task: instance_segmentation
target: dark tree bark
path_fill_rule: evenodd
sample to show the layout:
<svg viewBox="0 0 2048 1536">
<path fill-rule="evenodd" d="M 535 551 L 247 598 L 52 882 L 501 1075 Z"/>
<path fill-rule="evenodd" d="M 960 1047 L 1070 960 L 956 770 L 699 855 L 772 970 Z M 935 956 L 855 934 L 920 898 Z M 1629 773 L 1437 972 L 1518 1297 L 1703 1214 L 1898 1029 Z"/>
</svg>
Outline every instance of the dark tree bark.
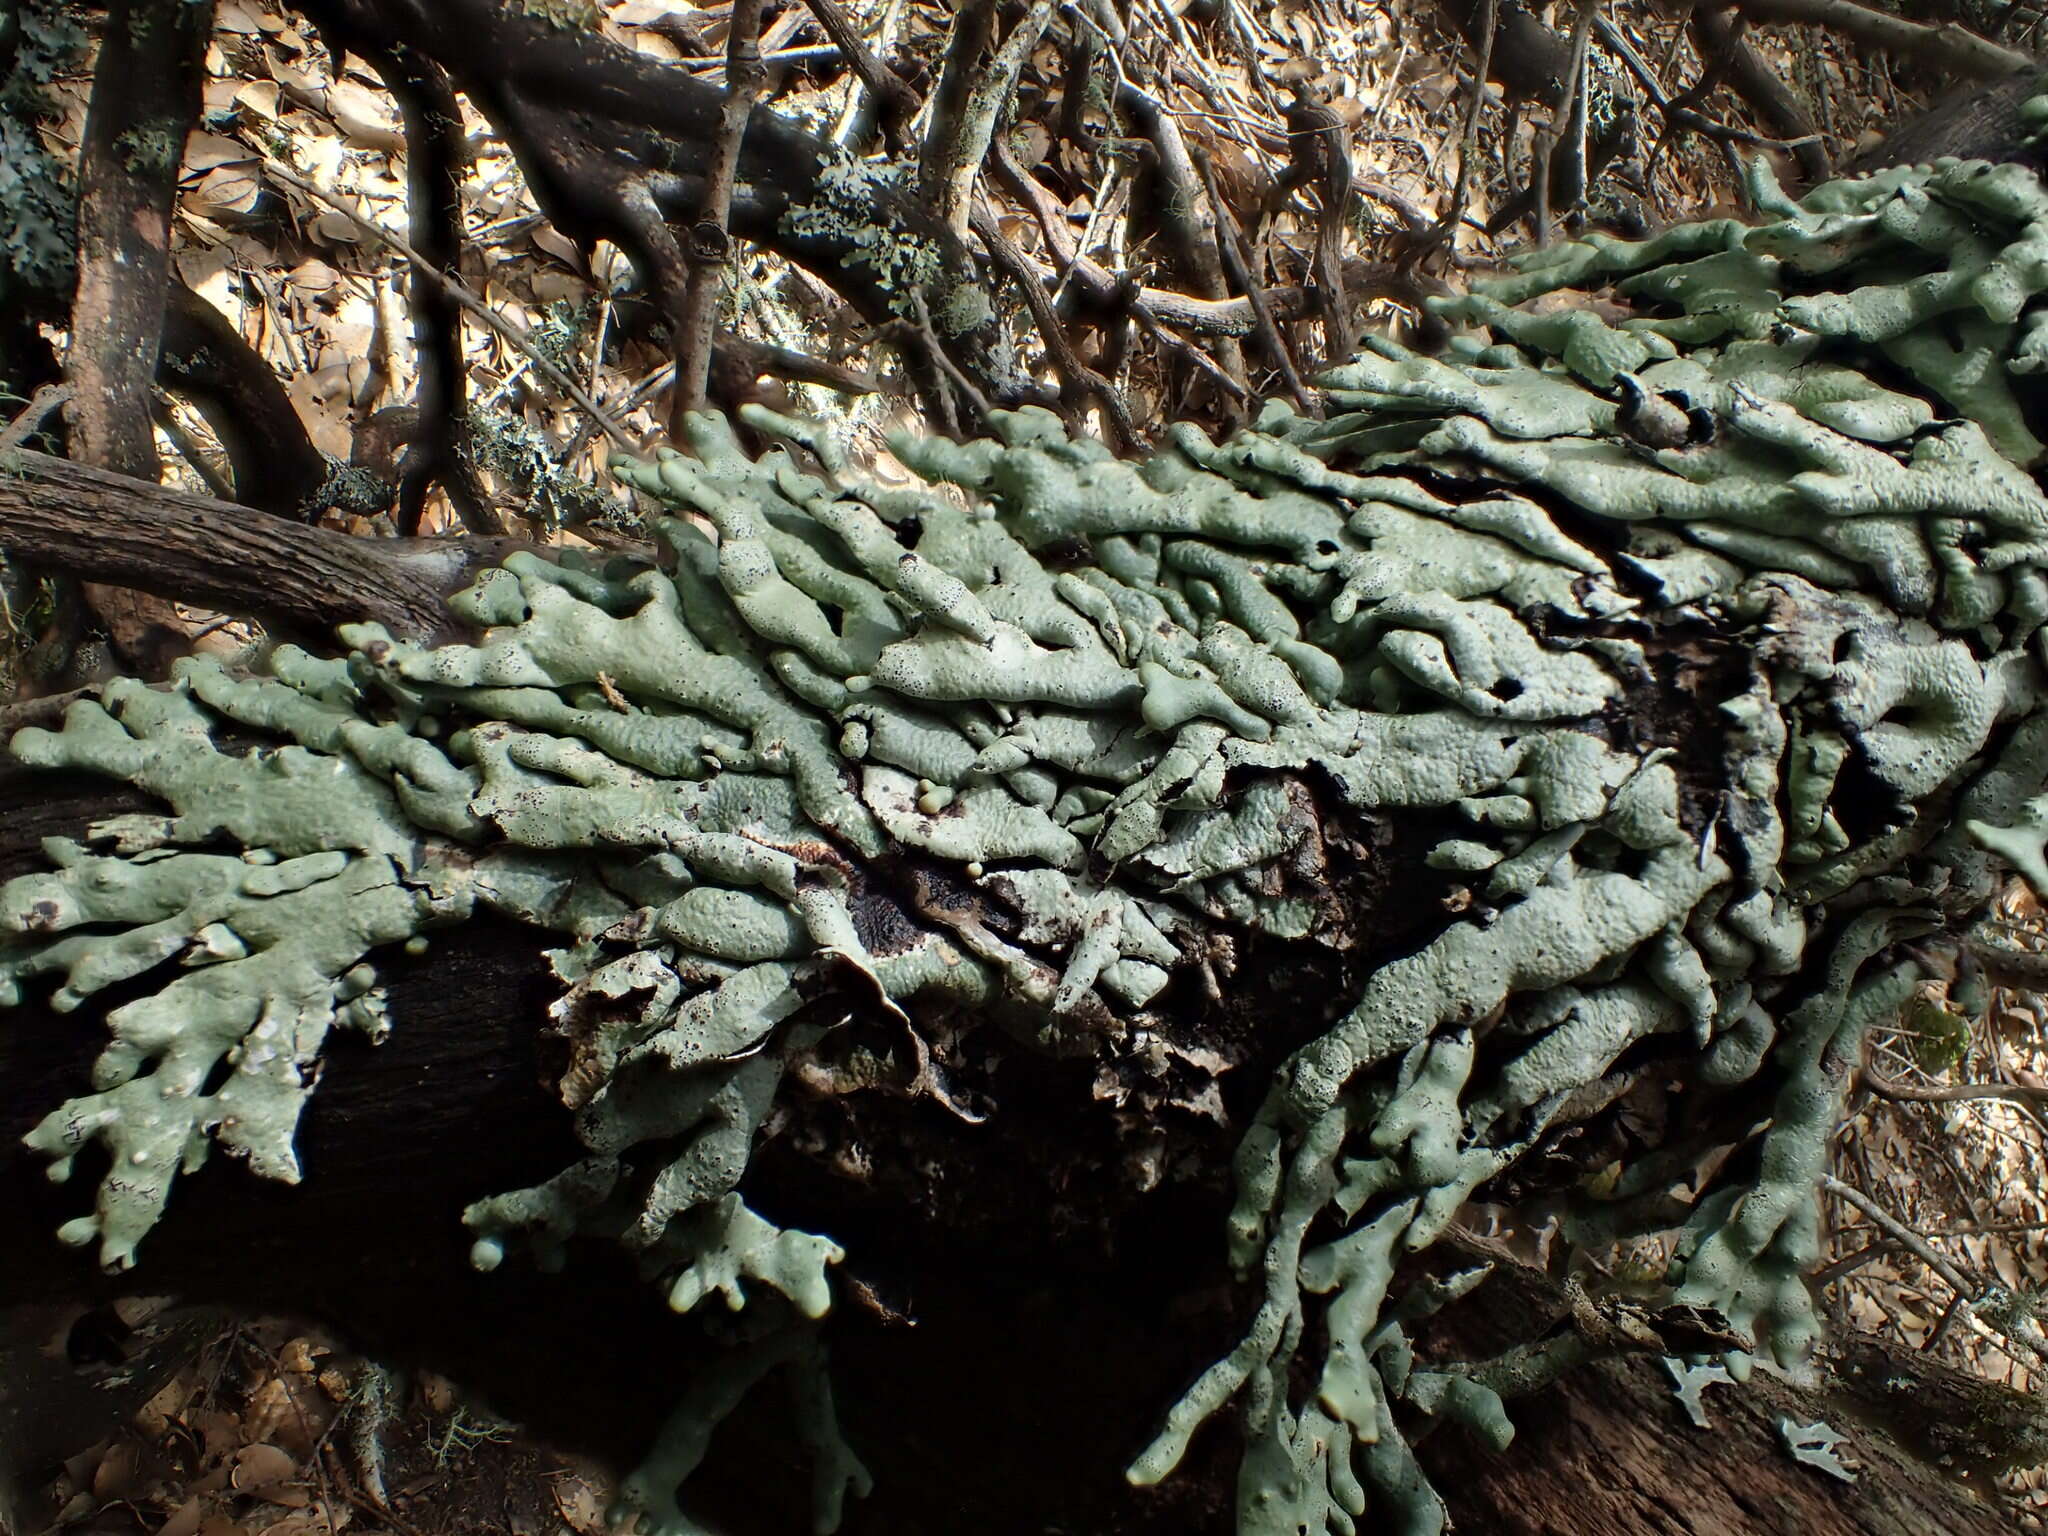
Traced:
<svg viewBox="0 0 2048 1536">
<path fill-rule="evenodd" d="M 845 1536 L 1036 1536 L 1049 1528 L 1132 1536 L 1228 1533 L 1237 1451 L 1229 1424 L 1212 1425 L 1180 1472 L 1156 1489 L 1131 1490 L 1121 1471 L 1186 1379 L 1234 1339 L 1244 1309 L 1218 1240 L 1233 1130 L 1215 1130 L 1205 1194 L 1132 1192 L 1104 1115 L 1086 1112 L 1086 1066 L 1017 1056 L 1002 1069 L 997 1116 L 969 1127 L 933 1105 L 793 1097 L 789 1124 L 756 1151 L 749 1196 L 774 1218 L 832 1233 L 849 1252 L 828 1336 L 842 1421 L 876 1477 L 876 1493 L 849 1506 Z M 322 1316 L 374 1351 L 447 1370 L 547 1438 L 621 1463 L 635 1457 L 704 1345 L 697 1320 L 671 1317 L 607 1245 L 580 1247 L 562 1276 L 470 1270 L 459 1212 L 468 1201 L 548 1175 L 575 1153 L 565 1117 L 542 1086 L 535 1025 L 554 990 L 533 934 L 505 922 L 475 922 L 435 942 L 428 955 L 379 957 L 397 1028 L 382 1046 L 338 1045 L 298 1136 L 307 1181 L 291 1188 L 256 1179 L 222 1156 L 180 1183 L 165 1224 L 145 1241 L 140 1268 L 116 1282 L 50 1236 L 92 1179 L 53 1187 L 18 1140 L 53 1104 L 79 1089 L 102 1034 L 95 1017 L 32 1006 L 8 1013 L 0 1075 L 0 1305 L 140 1291 Z M 1992 1536 L 2009 1528 L 2003 1514 L 1913 1457 L 1845 1400 L 1766 1382 L 1708 1392 L 1713 1432 L 1689 1428 L 1661 1368 L 1641 1357 L 1595 1365 L 1514 1406 L 1520 1437 L 1499 1456 L 1452 1429 L 1429 1437 L 1420 1454 L 1460 1529 L 1478 1536 L 1715 1536 L 1740 1531 L 1802 1536 Z M 806 1528 L 808 1480 L 773 1392 L 730 1421 L 690 1491 L 717 1530 L 763 1536 Z M 130 790 L 16 772 L 0 777 L 0 880 L 36 865 L 38 840 L 147 803 Z M 1537 1332 L 1566 1309 L 1546 1278 L 1497 1254 L 1498 1273 L 1421 1340 L 1421 1348 L 1485 1352 Z M 1790 1460 L 1776 1437 L 1777 1417 L 1831 1418 L 1868 1465 L 1849 1486 Z M 885 1178 L 855 1179 L 839 1153 L 856 1140 Z"/>
<path fill-rule="evenodd" d="M 211 30 L 212 5 L 176 0 L 118 0 L 109 8 L 80 158 L 77 279 L 68 362 L 73 457 L 133 476 L 155 479 L 157 464 L 148 400 L 156 374 L 169 276 L 169 222 L 186 135 L 199 110 L 202 55 Z"/>
<path fill-rule="evenodd" d="M 15 451 L 0 466 L 0 517 L 8 549 L 21 558 L 77 576 L 256 616 L 305 633 L 324 635 L 341 623 L 374 619 L 396 635 L 428 638 L 452 634 L 459 627 L 440 601 L 488 564 L 521 545 L 515 540 L 367 540 L 295 523 L 247 508 L 29 451 Z"/>
<path fill-rule="evenodd" d="M 76 275 L 66 359 L 69 453 L 77 461 L 149 481 L 159 477 L 152 392 L 158 371 L 170 277 L 170 222 L 185 141 L 199 111 L 204 53 L 214 10 L 210 0 L 118 0 L 108 8 L 79 158 Z M 123 587 L 92 584 L 84 595 L 123 659 L 145 671 L 154 671 L 171 643 L 168 609 Z"/>
<path fill-rule="evenodd" d="M 2027 72 L 1951 93 L 1926 112 L 1906 122 L 1868 150 L 1852 158 L 1843 169 L 1850 173 L 1861 173 L 1889 165 L 1924 163 L 1949 155 L 2023 163 L 2039 171 L 2044 163 L 2039 147 L 2031 141 L 2035 127 L 2020 114 L 2023 103 L 2041 91 L 2048 74 Z"/>
<path fill-rule="evenodd" d="M 632 254 L 666 311 L 678 314 L 690 269 L 669 221 L 689 225 L 705 205 L 704 147 L 716 142 L 725 93 L 719 86 L 634 52 L 580 27 L 559 25 L 542 7 L 500 6 L 492 0 L 310 0 L 302 7 L 337 44 L 374 59 L 406 51 L 438 63 L 512 146 L 540 206 L 565 233 L 586 244 L 607 237 Z M 896 242 L 914 241 L 933 265 L 923 288 L 961 296 L 962 313 L 987 308 L 985 283 L 966 245 L 910 189 L 873 184 L 828 191 L 819 177 L 840 159 L 834 147 L 762 106 L 748 118 L 730 216 L 731 234 L 755 241 L 816 273 L 868 319 L 882 325 L 900 318 L 903 268 L 862 254 L 859 226 L 881 227 Z M 939 336 L 956 366 L 1000 401 L 1017 387 L 992 351 L 993 321 L 980 321 Z M 826 210 L 820 219 L 791 221 L 791 211 L 808 206 Z"/>
<path fill-rule="evenodd" d="M 181 283 L 172 282 L 166 310 L 158 382 L 191 403 L 201 413 L 225 452 L 237 502 L 280 516 L 306 521 L 323 509 L 320 495 L 330 471 L 271 367 L 222 313 Z"/>
</svg>

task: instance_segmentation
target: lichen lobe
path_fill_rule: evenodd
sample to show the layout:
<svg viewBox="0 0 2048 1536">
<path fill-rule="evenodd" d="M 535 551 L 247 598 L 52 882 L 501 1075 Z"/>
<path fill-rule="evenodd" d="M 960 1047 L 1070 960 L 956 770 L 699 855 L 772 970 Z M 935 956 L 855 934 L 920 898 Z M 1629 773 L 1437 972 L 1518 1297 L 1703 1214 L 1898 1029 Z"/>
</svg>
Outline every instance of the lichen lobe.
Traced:
<svg viewBox="0 0 2048 1536">
<path fill-rule="evenodd" d="M 1457 1286 L 1397 1287 L 1397 1268 L 1558 1132 L 1623 1095 L 1650 1061 L 1703 1097 L 1761 1091 L 1773 1111 L 1685 1202 L 1688 1146 L 1648 1147 L 1565 1201 L 1574 1241 L 1678 1230 L 1665 1301 L 1710 1310 L 1788 1367 L 1813 1347 L 1814 1187 L 1863 1033 L 1926 981 L 1924 956 L 1978 919 L 2008 864 L 2046 884 L 2048 513 L 2020 382 L 2040 368 L 2048 195 L 2025 173 L 1956 163 L 1827 186 L 1797 205 L 1759 183 L 1770 223 L 1690 225 L 1635 245 L 1598 237 L 1536 254 L 1519 272 L 1441 307 L 1466 329 L 1442 358 L 1379 341 L 1324 382 L 1345 412 L 1314 422 L 1275 407 L 1225 443 L 1178 425 L 1149 459 L 1121 463 L 1039 410 L 997 415 L 990 440 L 897 442 L 922 485 L 886 487 L 818 453 L 816 428 L 748 410 L 771 450 L 749 456 L 721 418 L 692 418 L 687 449 L 613 470 L 661 505 L 662 568 L 516 555 L 454 600 L 478 641 L 426 650 L 361 624 L 335 660 L 280 646 L 256 676 L 191 659 L 163 692 L 122 681 L 12 744 L 22 762 L 126 780 L 168 809 L 100 824 L 0 891 L 0 1003 L 49 974 L 61 1009 L 176 960 L 172 980 L 113 1011 L 92 1084 L 30 1135 L 61 1176 L 88 1142 L 112 1158 L 94 1209 L 62 1234 L 126 1265 L 182 1172 L 219 1142 L 271 1177 L 296 1178 L 291 1138 L 329 1029 L 385 1029 L 372 954 L 492 909 L 558 932 L 560 1094 L 589 1155 L 545 1184 L 480 1201 L 465 1216 L 485 1268 L 521 1245 L 555 1265 L 578 1237 L 623 1243 L 685 1312 L 714 1296 L 764 1323 L 726 1373 L 693 1388 L 636 1498 L 663 1529 L 712 1424 L 767 1370 L 798 1374 L 827 1517 L 866 1478 L 833 1424 L 819 1338 L 840 1247 L 749 1209 L 742 1177 L 784 1079 L 952 1097 L 929 1043 L 963 1015 L 998 1019 L 1019 1048 L 1144 1063 L 1190 1033 L 1234 938 L 1332 951 L 1375 944 L 1328 873 L 1406 817 L 1453 825 L 1425 860 L 1452 895 L 1424 938 L 1366 973 L 1333 1026 L 1284 1062 L 1239 1149 L 1229 1248 L 1255 1297 L 1242 1342 L 1201 1375 L 1130 1470 L 1141 1484 L 1168 1476 L 1202 1422 L 1235 1401 L 1246 1429 L 1241 1532 L 1352 1531 L 1366 1515 L 1421 1533 L 1444 1525 L 1403 1426 L 1438 1415 L 1505 1443 L 1504 1393 L 1541 1375 L 1495 1362 L 1416 1362 L 1407 1333 Z M 897 1030 L 904 1061 L 823 1067 L 816 1048 L 854 1014 Z M 1705 725 L 1680 738 L 1642 706 L 1681 668 Z M 1598 286 L 1628 303 L 1627 319 L 1537 298 Z"/>
</svg>

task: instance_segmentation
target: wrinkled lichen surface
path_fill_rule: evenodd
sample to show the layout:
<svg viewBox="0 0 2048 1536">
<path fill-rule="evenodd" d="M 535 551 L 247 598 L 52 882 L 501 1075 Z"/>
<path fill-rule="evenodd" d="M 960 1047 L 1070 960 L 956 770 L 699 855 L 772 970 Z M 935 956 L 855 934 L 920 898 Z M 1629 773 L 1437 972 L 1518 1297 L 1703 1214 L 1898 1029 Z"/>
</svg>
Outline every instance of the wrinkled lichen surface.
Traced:
<svg viewBox="0 0 2048 1536">
<path fill-rule="evenodd" d="M 1249 1287 L 1243 1341 L 1197 1380 L 1130 1469 L 1137 1483 L 1167 1477 L 1210 1415 L 1242 1415 L 1241 1532 L 1438 1531 L 1445 1517 L 1409 1447 L 1417 1423 L 1444 1415 L 1504 1444 L 1503 1392 L 1541 1376 L 1525 1362 L 1417 1362 L 1406 1330 L 1482 1276 L 1397 1286 L 1398 1267 L 1556 1134 L 1627 1092 L 1647 1062 L 1703 1101 L 1751 1106 L 1718 1148 L 1677 1133 L 1566 1193 L 1565 1230 L 1584 1243 L 1680 1229 L 1665 1300 L 1713 1310 L 1786 1366 L 1814 1343 L 1815 1186 L 1864 1030 L 1897 1009 L 2014 866 L 2046 884 L 2048 510 L 2024 388 L 2048 363 L 2048 195 L 2021 169 L 1948 164 L 1827 186 L 1795 207 L 1759 174 L 1760 228 L 1727 221 L 1557 247 L 1441 309 L 1466 330 L 1442 358 L 1381 341 L 1324 382 L 1342 411 L 1318 422 L 1275 408 L 1224 444 L 1178 426 L 1149 460 L 1123 463 L 1032 410 L 999 418 L 997 441 L 897 443 L 914 478 L 886 484 L 845 464 L 824 435 L 755 410 L 751 426 L 785 445 L 750 456 L 721 419 L 696 418 L 689 453 L 614 469 L 665 507 L 662 569 L 516 556 L 456 600 L 479 643 L 424 650 L 359 625 L 336 660 L 280 646 L 256 676 L 189 659 L 168 692 L 121 682 L 12 744 L 23 763 L 111 775 L 167 805 L 49 845 L 51 868 L 0 889 L 0 1001 L 47 973 L 62 1009 L 140 977 L 162 984 L 113 1009 L 92 1084 L 32 1134 L 60 1177 L 89 1142 L 111 1157 L 95 1206 L 61 1234 L 126 1265 L 184 1171 L 218 1142 L 273 1177 L 296 1179 L 292 1134 L 329 1029 L 386 1030 L 373 955 L 489 908 L 559 932 L 561 1094 L 589 1155 L 544 1185 L 483 1201 L 465 1214 L 482 1267 L 521 1247 L 553 1265 L 579 1235 L 624 1243 L 685 1311 L 709 1296 L 778 1319 L 695 1385 L 628 1495 L 661 1531 L 691 1530 L 673 1497 L 719 1418 L 768 1370 L 795 1372 L 824 1529 L 867 1477 L 838 1433 L 815 1319 L 831 1308 L 837 1245 L 751 1211 L 742 1177 L 784 1075 L 852 1016 L 897 1031 L 899 1080 L 946 1100 L 927 1042 L 949 1017 L 998 1019 L 1024 1049 L 1136 1061 L 1215 1005 L 1218 933 L 1330 949 L 1374 944 L 1336 919 L 1329 852 L 1414 817 L 1447 829 L 1427 854 L 1446 908 L 1419 943 L 1374 965 L 1329 1029 L 1286 1060 L 1240 1147 L 1229 1248 Z"/>
</svg>

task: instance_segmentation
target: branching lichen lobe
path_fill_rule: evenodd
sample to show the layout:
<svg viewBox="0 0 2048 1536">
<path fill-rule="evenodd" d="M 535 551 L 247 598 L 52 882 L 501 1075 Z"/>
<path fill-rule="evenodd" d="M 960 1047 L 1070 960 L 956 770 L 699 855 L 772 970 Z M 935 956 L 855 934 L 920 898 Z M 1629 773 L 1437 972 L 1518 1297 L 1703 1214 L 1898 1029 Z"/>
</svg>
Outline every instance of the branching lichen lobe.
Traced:
<svg viewBox="0 0 2048 1536">
<path fill-rule="evenodd" d="M 786 1069 L 830 1079 L 810 1052 L 850 1012 L 888 1024 L 917 1063 L 898 1078 L 944 1099 L 925 1044 L 942 1014 L 996 1018 L 1028 1049 L 1139 1061 L 1217 990 L 1221 940 L 1382 952 L 1368 909 L 1326 885 L 1405 824 L 1445 828 L 1427 852 L 1445 910 L 1367 971 L 1332 1026 L 1285 1062 L 1239 1147 L 1229 1250 L 1257 1298 L 1242 1341 L 1198 1379 L 1130 1470 L 1134 1482 L 1166 1477 L 1206 1418 L 1236 1402 L 1248 1434 L 1238 1517 L 1244 1534 L 1443 1526 L 1405 1434 L 1418 1416 L 1455 1417 L 1497 1444 L 1513 1432 L 1495 1386 L 1541 1375 L 1484 1362 L 1417 1364 L 1406 1329 L 1479 1276 L 1404 1291 L 1397 1269 L 1550 1138 L 1628 1091 L 1645 1059 L 1698 1092 L 1770 1104 L 1751 1146 L 1673 1207 L 1700 1147 L 1653 1147 L 1574 1195 L 1567 1228 L 1585 1241 L 1680 1229 L 1668 1300 L 1713 1309 L 1787 1366 L 1812 1347 L 1813 1189 L 1861 1033 L 1924 979 L 1915 952 L 1976 920 L 2009 862 L 2048 879 L 2041 625 L 2048 620 L 2048 517 L 2026 405 L 2048 268 L 2048 195 L 2023 173 L 1953 163 L 1824 188 L 1798 206 L 1759 182 L 1771 220 L 1561 246 L 1442 311 L 1470 328 L 1438 359 L 1380 341 L 1324 382 L 1346 413 L 1311 422 L 1276 406 L 1224 444 L 1182 425 L 1151 459 L 1122 463 L 1037 410 L 997 415 L 994 441 L 898 441 L 921 486 L 884 487 L 843 466 L 809 427 L 748 411 L 774 449 L 751 458 L 720 418 L 692 418 L 688 453 L 615 464 L 619 478 L 685 516 L 659 520 L 664 568 L 516 556 L 457 600 L 479 643 L 423 650 L 357 625 L 340 661 L 279 647 L 262 678 L 189 661 L 169 694 L 122 684 L 14 743 L 24 761 L 105 773 L 149 789 L 171 814 L 109 823 L 0 892 L 0 988 L 61 971 L 61 1006 L 176 957 L 178 979 L 118 1010 L 92 1085 L 34 1133 L 58 1170 L 95 1139 L 114 1157 L 94 1215 L 65 1229 L 121 1264 L 212 1139 L 279 1177 L 326 1028 L 378 1027 L 370 952 L 490 907 L 559 932 L 561 1096 L 590 1155 L 546 1184 L 479 1202 L 466 1216 L 486 1267 L 523 1241 L 550 1264 L 580 1235 L 620 1241 L 687 1311 L 709 1295 L 798 1324 L 829 1309 L 835 1243 L 773 1226 L 745 1205 L 743 1174 Z M 816 1340 L 768 1331 L 692 1394 L 637 1498 L 680 1532 L 671 1493 L 736 1395 L 770 1368 L 800 1373 L 825 1514 L 866 1478 L 836 1436 Z M 1596 311 L 1563 290 L 1597 284 L 1634 307 Z M 226 726 L 279 744 L 240 754 L 215 745 Z M 1963 346 L 1921 344 L 1937 314 Z"/>
</svg>

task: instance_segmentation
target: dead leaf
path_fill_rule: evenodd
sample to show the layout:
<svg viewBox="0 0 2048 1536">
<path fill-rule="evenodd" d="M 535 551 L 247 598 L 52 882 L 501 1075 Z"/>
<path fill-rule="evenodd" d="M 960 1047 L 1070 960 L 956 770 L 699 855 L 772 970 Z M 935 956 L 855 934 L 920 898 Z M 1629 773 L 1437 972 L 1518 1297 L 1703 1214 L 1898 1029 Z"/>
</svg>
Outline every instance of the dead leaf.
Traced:
<svg viewBox="0 0 2048 1536">
<path fill-rule="evenodd" d="M 1034 168 L 1043 162 L 1050 145 L 1050 136 L 1042 125 L 1034 121 L 1025 121 L 1012 130 L 1009 136 L 1009 146 L 1019 166 L 1027 170 Z"/>
<path fill-rule="evenodd" d="M 538 249 L 579 274 L 586 272 L 581 253 L 575 243 L 548 223 L 544 222 L 534 226 L 529 233 L 530 242 Z"/>
<path fill-rule="evenodd" d="M 230 1455 L 241 1441 L 240 1422 L 237 1416 L 216 1408 L 202 1407 L 187 1412 L 184 1418 L 188 1427 L 198 1432 L 204 1443 L 204 1457 L 209 1462 L 218 1461 Z"/>
<path fill-rule="evenodd" d="M 135 1413 L 134 1422 L 138 1430 L 153 1439 L 162 1435 L 183 1410 L 197 1386 L 196 1371 L 188 1369 L 177 1374 Z"/>
<path fill-rule="evenodd" d="M 255 35 L 264 29 L 255 8 L 246 0 L 222 0 L 216 12 L 215 25 L 222 30 L 240 35 Z"/>
<path fill-rule="evenodd" d="M 94 1469 L 91 1486 L 94 1496 L 103 1502 L 130 1498 L 140 1490 L 141 1449 L 134 1441 L 123 1439 L 112 1444 Z"/>
<path fill-rule="evenodd" d="M 228 1493 L 231 1483 L 231 1466 L 223 1460 L 196 1479 L 188 1481 L 184 1486 L 184 1492 L 194 1496 L 206 1496 Z"/>
<path fill-rule="evenodd" d="M 187 175 L 210 171 L 219 166 L 254 162 L 260 157 L 244 144 L 230 137 L 205 131 L 196 131 L 189 135 L 185 147 L 183 164 Z"/>
<path fill-rule="evenodd" d="M 344 136 L 359 147 L 390 153 L 402 150 L 404 142 L 394 107 L 387 96 L 351 79 L 342 79 L 328 87 L 326 93 L 327 111 Z"/>
<path fill-rule="evenodd" d="M 688 56 L 668 35 L 634 27 L 625 31 L 624 40 L 634 51 L 668 63 L 676 63 Z"/>
<path fill-rule="evenodd" d="M 265 1441 L 240 1448 L 234 1456 L 233 1484 L 238 1491 L 269 1499 L 298 1473 L 298 1465 L 294 1458 L 282 1448 Z"/>
<path fill-rule="evenodd" d="M 354 245 L 361 243 L 362 235 L 354 222 L 333 209 L 324 209 L 313 219 L 310 230 L 315 238 L 329 245 Z"/>
<path fill-rule="evenodd" d="M 250 1439 L 273 1442 L 303 1456 L 312 1454 L 313 1443 L 331 1420 L 332 1407 L 306 1373 L 291 1371 L 269 1378 L 254 1392 L 246 1412 L 246 1431 Z M 349 362 L 343 361 L 318 369 L 310 376 L 326 416 L 336 429 L 330 437 L 315 433 L 315 443 L 326 451 L 329 441 L 344 441 L 353 447 L 353 433 L 349 426 L 352 398 Z"/>
<path fill-rule="evenodd" d="M 193 1497 L 186 1500 L 157 1531 L 156 1536 L 197 1536 L 205 1516 L 203 1498 Z"/>
<path fill-rule="evenodd" d="M 281 86 L 274 80 L 255 80 L 242 85 L 235 93 L 233 99 L 235 105 L 265 119 L 275 119 L 280 108 Z"/>
<path fill-rule="evenodd" d="M 577 1536 L 605 1536 L 609 1529 L 606 1513 L 611 1500 L 610 1491 L 591 1478 L 583 1475 L 557 1477 L 552 1484 L 555 1502 L 561 1518 Z"/>
<path fill-rule="evenodd" d="M 82 1488 L 87 1486 L 112 1443 L 108 1440 L 101 1440 L 66 1459 L 63 1464 L 64 1474 L 72 1486 Z"/>
<path fill-rule="evenodd" d="M 587 291 L 587 285 L 581 278 L 550 268 L 534 271 L 531 280 L 531 286 L 537 300 L 544 304 L 566 301 L 572 304 L 581 300 Z"/>
<path fill-rule="evenodd" d="M 294 146 L 300 171 L 308 179 L 317 183 L 332 184 L 347 154 L 347 148 L 339 138 L 333 135 L 308 133 L 294 136 Z"/>
<path fill-rule="evenodd" d="M 257 1536 L 328 1536 L 331 1529 L 325 1511 L 301 1507 L 292 1514 L 261 1528 Z"/>
<path fill-rule="evenodd" d="M 318 258 L 308 258 L 286 274 L 286 281 L 301 293 L 309 295 L 325 294 L 334 289 L 339 281 L 339 275 L 333 267 Z"/>
<path fill-rule="evenodd" d="M 231 76 L 223 78 L 208 79 L 202 86 L 202 102 L 203 114 L 207 117 L 217 119 L 232 115 L 236 108 L 236 100 L 241 82 Z"/>
<path fill-rule="evenodd" d="M 291 375 L 285 382 L 286 391 L 316 447 L 331 457 L 347 460 L 353 446 L 353 432 L 347 417 L 349 405 L 347 371 L 344 367 Z"/>
<path fill-rule="evenodd" d="M 184 196 L 187 211 L 222 222 L 249 218 L 262 198 L 265 188 L 260 172 L 251 161 L 237 164 L 223 164 L 210 171 Z"/>
<path fill-rule="evenodd" d="M 266 47 L 264 51 L 265 63 L 270 75 L 285 91 L 297 98 L 317 97 L 321 86 L 315 75 L 299 66 L 276 48 Z"/>
</svg>

